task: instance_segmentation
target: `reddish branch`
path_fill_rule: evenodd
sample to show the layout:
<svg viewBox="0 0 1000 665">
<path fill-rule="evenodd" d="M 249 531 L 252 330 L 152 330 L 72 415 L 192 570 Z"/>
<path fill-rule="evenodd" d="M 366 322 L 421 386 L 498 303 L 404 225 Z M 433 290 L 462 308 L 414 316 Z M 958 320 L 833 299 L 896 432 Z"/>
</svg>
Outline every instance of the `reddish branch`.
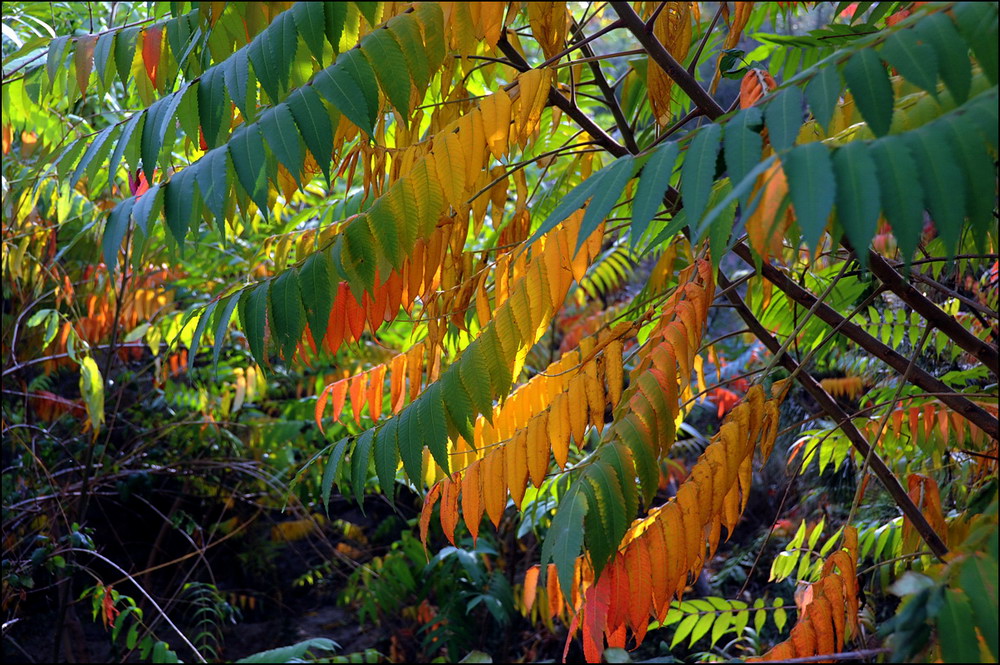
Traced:
<svg viewBox="0 0 1000 665">
<path fill-rule="evenodd" d="M 868 459 L 871 469 L 936 556 L 943 560 L 948 552 L 948 548 L 931 526 L 886 464 L 872 448 L 866 438 L 856 427 L 848 414 L 841 408 L 833 397 L 807 372 L 797 372 L 798 364 L 789 354 L 783 353 L 779 361 L 787 370 L 795 375 L 797 380 L 819 405 L 834 421 L 839 423 L 842 430 L 862 457 Z M 757 338 L 773 353 L 778 353 L 782 344 L 761 324 L 734 289 L 727 289 L 725 295 L 740 316 Z M 717 283 L 724 289 L 731 283 L 720 270 Z M 914 374 L 917 368 L 913 367 L 910 372 Z"/>
<path fill-rule="evenodd" d="M 995 440 L 1000 440 L 1000 424 L 997 419 L 981 407 L 960 394 L 953 391 L 944 383 L 919 367 L 912 367 L 910 382 L 928 392 L 939 393 L 941 402 L 960 414 Z M 827 304 L 821 302 L 815 310 L 815 315 L 829 325 L 837 327 L 839 332 L 875 357 L 881 360 L 901 374 L 906 371 L 909 360 L 870 335 L 859 326 L 847 320 Z M 816 296 L 796 283 L 783 272 L 766 262 L 761 267 L 761 274 L 794 301 L 807 308 L 812 308 L 816 301 Z M 745 243 L 738 243 L 733 251 L 750 265 L 755 266 L 750 251 Z"/>
</svg>

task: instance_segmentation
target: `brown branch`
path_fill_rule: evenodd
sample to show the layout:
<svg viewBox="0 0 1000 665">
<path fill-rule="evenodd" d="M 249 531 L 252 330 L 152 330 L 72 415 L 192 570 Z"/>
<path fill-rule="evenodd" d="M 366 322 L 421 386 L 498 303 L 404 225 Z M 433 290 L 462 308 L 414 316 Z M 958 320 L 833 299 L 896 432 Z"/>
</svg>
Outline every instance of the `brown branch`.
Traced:
<svg viewBox="0 0 1000 665">
<path fill-rule="evenodd" d="M 1000 425 L 997 418 L 962 395 L 951 390 L 946 384 L 919 367 L 914 367 L 911 373 L 911 382 L 927 392 L 941 393 L 940 401 L 981 429 L 994 440 L 1000 440 Z M 814 314 L 829 325 L 839 327 L 842 334 L 866 351 L 887 364 L 901 374 L 907 370 L 908 359 L 870 335 L 858 325 L 847 320 L 827 304 L 821 303 Z M 761 267 L 761 274 L 794 301 L 806 307 L 812 307 L 816 300 L 814 295 L 801 287 L 782 272 L 766 261 Z M 741 241 L 732 250 L 750 266 L 755 266 L 749 248 Z"/>
<path fill-rule="evenodd" d="M 949 550 L 911 499 L 892 472 L 832 396 L 808 372 L 798 371 L 798 364 L 789 354 L 783 354 L 780 359 L 782 366 L 795 375 L 796 379 L 828 415 L 838 423 L 854 447 L 863 458 L 870 458 L 870 466 L 872 470 L 935 555 L 943 560 Z M 759 340 L 774 354 L 781 350 L 781 343 L 760 323 L 735 290 L 730 289 L 725 294 L 745 323 Z M 720 270 L 717 283 L 725 289 L 731 283 Z M 821 305 L 815 312 L 822 319 L 821 311 L 827 305 Z"/>
<path fill-rule="evenodd" d="M 674 57 L 670 54 L 659 40 L 648 30 L 646 26 L 628 2 L 610 2 L 622 22 L 633 34 L 648 52 L 650 57 L 664 70 L 705 114 L 713 121 L 726 113 L 719 104 Z"/>
<path fill-rule="evenodd" d="M 911 271 L 911 276 L 915 279 L 919 280 L 950 297 L 955 298 L 972 309 L 980 313 L 993 319 L 1000 319 L 1000 314 L 987 306 L 964 295 L 948 287 L 934 279 L 928 275 L 918 271 Z"/>
<path fill-rule="evenodd" d="M 877 277 L 904 302 L 936 328 L 947 335 L 953 342 L 974 356 L 988 368 L 994 375 L 998 375 L 998 353 L 996 348 L 977 337 L 915 288 L 881 256 L 870 249 L 868 255 L 869 263 L 872 273 Z"/>
</svg>

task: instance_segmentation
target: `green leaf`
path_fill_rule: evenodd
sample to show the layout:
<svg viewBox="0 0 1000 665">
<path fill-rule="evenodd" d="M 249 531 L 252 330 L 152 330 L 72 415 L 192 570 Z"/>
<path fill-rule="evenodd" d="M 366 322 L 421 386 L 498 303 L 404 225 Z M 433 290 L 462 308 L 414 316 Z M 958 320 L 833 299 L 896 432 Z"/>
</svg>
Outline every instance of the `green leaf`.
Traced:
<svg viewBox="0 0 1000 665">
<path fill-rule="evenodd" d="M 256 112 L 255 105 L 248 104 L 248 97 L 250 70 L 249 65 L 248 46 L 238 50 L 219 66 L 223 69 L 223 79 L 233 101 L 245 118 L 252 119 Z M 256 89 L 251 92 L 256 98 Z"/>
<path fill-rule="evenodd" d="M 191 167 L 195 170 L 196 178 L 203 201 L 215 217 L 221 235 L 225 236 L 225 212 L 226 200 L 229 188 L 229 165 L 227 157 L 228 150 L 224 146 L 208 151 L 197 164 Z"/>
<path fill-rule="evenodd" d="M 185 168 L 173 176 L 163 187 L 164 193 L 163 203 L 166 222 L 175 240 L 183 251 L 184 240 L 190 227 L 191 220 L 195 217 L 195 210 L 198 202 L 195 196 L 196 172 L 194 168 Z"/>
<path fill-rule="evenodd" d="M 777 609 L 774 611 L 773 618 L 774 622 L 779 633 L 783 632 L 785 626 L 787 622 L 787 612 L 783 609 Z M 783 599 L 779 597 L 774 599 L 774 605 L 780 608 L 783 604 Z"/>
<path fill-rule="evenodd" d="M 146 112 L 144 111 L 139 113 L 133 114 L 125 124 L 121 134 L 118 139 L 117 143 L 109 161 L 109 183 L 113 181 L 117 174 L 119 164 L 125 151 L 137 128 L 140 128 L 140 137 L 141 133 L 140 123 L 143 122 Z"/>
<path fill-rule="evenodd" d="M 390 501 L 394 500 L 395 488 L 395 475 L 399 460 L 397 435 L 400 420 L 396 417 L 391 419 L 379 429 L 377 433 L 374 452 L 376 471 L 382 491 L 389 496 Z"/>
<path fill-rule="evenodd" d="M 125 235 L 132 210 L 136 201 L 135 197 L 129 197 L 118 203 L 109 215 L 102 241 L 103 257 L 109 273 L 113 273 L 117 264 L 118 253 Z"/>
<path fill-rule="evenodd" d="M 960 576 L 961 588 L 966 590 L 975 619 L 975 623 L 981 633 L 987 646 L 995 659 L 998 657 L 998 574 L 996 560 L 989 560 L 982 555 L 969 557 L 962 565 Z"/>
<path fill-rule="evenodd" d="M 945 589 L 945 601 L 936 619 L 936 623 L 941 646 L 941 654 L 945 662 L 971 663 L 980 661 L 978 641 L 976 636 L 971 608 L 968 597 L 963 591 L 954 589 Z"/>
<path fill-rule="evenodd" d="M 579 250 L 585 241 L 610 213 L 621 196 L 627 183 L 631 178 L 635 169 L 635 161 L 631 155 L 627 155 L 618 159 L 601 172 L 601 181 L 595 185 L 594 195 L 584 214 L 578 236 L 574 256 Z"/>
<path fill-rule="evenodd" d="M 340 237 L 341 247 L 340 258 L 342 267 L 348 278 L 350 287 L 356 298 L 360 303 L 362 291 L 371 291 L 374 283 L 376 268 L 375 242 L 365 216 L 363 215 L 355 219 L 344 228 Z"/>
<path fill-rule="evenodd" d="M 739 112 L 726 124 L 724 136 L 724 154 L 729 175 L 735 191 L 760 160 L 763 144 L 763 140 L 759 132 L 754 130 L 761 125 L 762 119 L 760 108 L 750 107 Z M 745 187 L 746 194 L 740 196 L 741 204 L 745 206 L 751 187 Z"/>
<path fill-rule="evenodd" d="M 354 2 L 360 12 L 368 22 L 370 26 L 374 27 L 377 25 L 378 7 L 379 2 L 371 1 L 366 1 L 362 2 Z"/>
<path fill-rule="evenodd" d="M 109 83 L 109 76 L 111 72 L 111 57 L 117 32 L 111 31 L 99 36 L 94 52 L 94 69 L 101 83 L 102 89 L 107 90 Z"/>
<path fill-rule="evenodd" d="M 692 630 L 689 641 L 689 646 L 691 646 L 705 635 L 715 622 L 717 618 L 715 614 L 711 613 L 698 616 L 698 621 Z"/>
<path fill-rule="evenodd" d="M 970 44 L 976 59 L 985 74 L 993 85 L 997 85 L 998 69 L 998 62 L 997 37 L 998 26 L 997 7 L 995 3 L 961 3 L 954 6 L 952 10 L 956 18 L 959 29 L 963 36 Z"/>
<path fill-rule="evenodd" d="M 601 182 L 602 174 L 618 162 L 614 162 L 610 165 L 603 168 L 578 184 L 563 197 L 555 208 L 546 218 L 531 237 L 526 241 L 525 246 L 531 245 L 534 241 L 550 231 L 584 205 L 595 193 Z"/>
<path fill-rule="evenodd" d="M 401 238 L 406 235 L 405 230 L 397 227 L 402 220 L 397 220 L 396 216 L 390 208 L 390 203 L 388 195 L 378 198 L 367 211 L 366 216 L 372 236 L 376 243 L 380 255 L 385 256 L 394 269 L 400 269 L 406 257 L 401 250 L 400 245 Z"/>
<path fill-rule="evenodd" d="M 268 328 L 267 321 L 267 305 L 270 285 L 270 281 L 263 281 L 252 289 L 246 289 L 240 300 L 240 310 L 241 326 L 247 339 L 250 350 L 257 364 L 263 368 L 267 363 L 267 358 L 265 354 L 265 335 Z"/>
<path fill-rule="evenodd" d="M 387 28 L 397 40 L 404 55 L 411 79 L 418 92 L 422 94 L 426 91 L 431 75 L 429 68 L 428 59 L 425 51 L 419 24 L 412 14 L 403 14 L 394 17 L 388 21 Z"/>
<path fill-rule="evenodd" d="M 706 208 L 711 191 L 722 137 L 722 127 L 717 124 L 710 124 L 701 128 L 696 134 L 687 151 L 682 168 L 680 187 L 684 208 L 690 228 L 697 229 Z"/>
<path fill-rule="evenodd" d="M 255 124 L 241 126 L 235 130 L 228 144 L 229 153 L 238 179 L 240 183 L 260 210 L 266 220 L 268 216 L 266 155 L 263 141 L 259 127 Z"/>
<path fill-rule="evenodd" d="M 277 15 L 267 29 L 257 35 L 248 47 L 247 54 L 262 87 L 274 104 L 280 100 L 282 91 L 287 90 L 291 67 L 296 52 L 297 40 L 294 22 L 290 10 Z"/>
<path fill-rule="evenodd" d="M 321 491 L 324 509 L 329 516 L 329 507 L 332 484 L 339 474 L 339 469 L 342 463 L 349 440 L 349 437 L 344 437 L 334 446 L 333 451 L 324 469 L 321 485 Z"/>
<path fill-rule="evenodd" d="M 131 67 L 135 51 L 136 39 L 140 29 L 138 26 L 123 29 L 119 32 L 114 45 L 114 50 L 115 64 L 122 84 L 127 91 L 128 83 L 131 73 Z"/>
<path fill-rule="evenodd" d="M 292 5 L 291 12 L 294 21 L 295 27 L 313 54 L 317 62 L 322 65 L 324 49 L 325 20 L 324 3 L 316 2 L 299 2 Z"/>
<path fill-rule="evenodd" d="M 971 85 L 971 66 L 966 42 L 959 34 L 954 24 L 945 12 L 938 12 L 930 15 L 918 22 L 914 29 L 918 36 L 929 43 L 937 54 L 940 75 L 946 87 L 959 105 L 967 100 Z"/>
<path fill-rule="evenodd" d="M 281 352 L 287 363 L 291 361 L 297 346 L 302 337 L 305 320 L 305 315 L 296 271 L 292 269 L 284 270 L 273 282 L 270 291 L 270 311 L 272 316 L 273 334 L 281 349 Z"/>
<path fill-rule="evenodd" d="M 65 56 L 70 37 L 69 35 L 62 35 L 53 39 L 49 44 L 46 60 L 46 68 L 50 83 L 54 82 L 57 72 L 65 66 Z"/>
<path fill-rule="evenodd" d="M 634 421 L 635 415 L 630 414 L 615 423 L 616 431 L 631 452 L 645 503 L 649 505 L 658 488 L 659 468 L 653 450 L 646 444 L 644 436 Z"/>
<path fill-rule="evenodd" d="M 688 636 L 697 623 L 700 617 L 696 614 L 689 614 L 683 619 L 675 630 L 674 636 L 671 642 L 671 650 Z"/>
<path fill-rule="evenodd" d="M 110 140 L 115 131 L 119 129 L 119 125 L 110 125 L 99 133 L 97 137 L 90 143 L 76 167 L 70 179 L 70 188 L 74 188 L 82 175 L 84 174 L 96 159 L 98 163 L 103 161 L 103 157 L 110 151 L 111 145 Z"/>
<path fill-rule="evenodd" d="M 712 627 L 711 642 L 711 646 L 714 646 L 729 629 L 734 616 L 733 613 L 727 612 L 721 612 L 714 622 Z"/>
<path fill-rule="evenodd" d="M 304 86 L 287 98 L 287 105 L 306 144 L 325 176 L 329 185 L 330 179 L 330 166 L 333 147 L 333 134 L 331 126 L 331 118 L 317 92 L 310 86 Z"/>
<path fill-rule="evenodd" d="M 474 425 L 476 417 L 476 413 L 466 387 L 462 384 L 458 365 L 453 365 L 441 374 L 440 381 L 443 393 L 447 397 L 444 401 L 447 410 L 450 423 L 457 431 L 459 435 L 472 445 L 474 438 Z"/>
<path fill-rule="evenodd" d="M 287 104 L 281 103 L 261 115 L 259 122 L 261 130 L 276 157 L 292 175 L 301 188 L 301 175 L 304 156 L 294 118 Z"/>
<path fill-rule="evenodd" d="M 875 163 L 879 176 L 880 198 L 884 214 L 891 226 L 904 259 L 908 264 L 915 251 L 923 230 L 923 191 L 919 179 L 917 165 L 904 140 L 896 137 L 885 137 L 871 144 L 869 151 Z"/>
<path fill-rule="evenodd" d="M 616 477 L 619 481 L 619 485 L 624 502 L 623 507 L 627 523 L 631 515 L 635 515 L 638 508 L 638 491 L 635 483 L 636 471 L 632 457 L 626 445 L 617 441 L 607 445 L 601 446 L 598 452 L 598 457 L 601 462 L 607 464 L 614 472 Z"/>
<path fill-rule="evenodd" d="M 458 364 L 461 381 L 464 387 L 477 411 L 485 417 L 488 422 L 492 423 L 493 401 L 488 367 L 482 349 L 477 341 L 473 341 L 464 351 Z"/>
<path fill-rule="evenodd" d="M 595 577 L 599 576 L 603 567 L 609 560 L 627 527 L 627 519 L 625 513 L 625 502 L 620 483 L 616 473 L 606 462 L 597 461 L 587 468 L 584 478 L 593 490 L 602 529 L 587 528 L 585 534 L 587 545 L 595 572 Z"/>
<path fill-rule="evenodd" d="M 576 558 L 580 555 L 583 542 L 584 518 L 588 511 L 588 503 L 585 495 L 580 490 L 581 484 L 573 484 L 567 493 L 560 499 L 558 508 L 543 542 L 541 557 L 541 569 L 544 575 L 547 570 L 547 563 L 551 561 L 555 563 L 561 589 L 573 589 Z"/>
<path fill-rule="evenodd" d="M 413 402 L 396 417 L 401 419 L 398 435 L 398 445 L 405 473 L 415 485 L 420 486 L 422 475 L 424 440 L 424 432 L 420 418 L 420 412 L 422 408 L 419 402 Z"/>
<path fill-rule="evenodd" d="M 104 404 L 105 398 L 103 377 L 95 361 L 91 356 L 85 356 L 80 365 L 79 390 L 85 404 L 88 418 L 91 424 L 94 437 L 96 437 L 105 421 Z"/>
<path fill-rule="evenodd" d="M 962 116 L 952 115 L 943 120 L 951 135 L 952 154 L 960 165 L 968 186 L 966 190 L 966 213 L 974 230 L 973 235 L 981 251 L 987 253 L 986 241 L 991 230 L 996 228 L 994 215 L 996 172 L 993 159 L 988 153 L 985 145 L 972 125 Z"/>
<path fill-rule="evenodd" d="M 823 143 L 815 142 L 797 146 L 785 156 L 782 165 L 787 178 L 791 200 L 805 240 L 810 250 L 814 251 L 826 227 L 834 201 L 835 185 L 828 148 Z"/>
<path fill-rule="evenodd" d="M 217 307 L 215 311 L 216 320 L 214 322 L 213 367 L 217 368 L 223 340 L 231 319 L 233 311 L 240 299 L 240 293 L 238 292 L 225 297 L 220 303 L 221 308 Z"/>
<path fill-rule="evenodd" d="M 223 128 L 223 118 L 229 118 L 229 114 L 224 112 L 229 107 L 225 87 L 225 76 L 221 67 L 213 67 L 203 73 L 198 86 L 198 106 L 203 135 L 208 148 L 214 148 L 220 144 L 220 134 Z"/>
<path fill-rule="evenodd" d="M 305 662 L 305 658 L 309 653 L 310 649 L 325 651 L 334 651 L 340 647 L 337 643 L 326 638 L 313 638 L 296 644 L 260 652 L 238 660 L 237 663 L 282 663 Z"/>
<path fill-rule="evenodd" d="M 159 184 L 155 184 L 140 197 L 137 197 L 137 201 L 132 216 L 137 226 L 145 235 L 149 236 L 149 228 L 150 222 L 156 218 L 162 209 L 164 197 L 164 187 Z"/>
<path fill-rule="evenodd" d="M 363 514 L 364 508 L 363 494 L 368 476 L 369 463 L 372 457 L 375 429 L 368 429 L 360 435 L 351 458 L 351 483 L 355 498 Z"/>
<path fill-rule="evenodd" d="M 308 257 L 299 270 L 299 285 L 306 318 L 314 341 L 319 347 L 326 334 L 330 312 L 333 306 L 334 297 L 332 273 L 326 253 L 322 251 L 316 251 Z"/>
<path fill-rule="evenodd" d="M 928 42 L 919 40 L 915 30 L 901 30 L 891 35 L 883 45 L 880 55 L 906 79 L 919 86 L 936 98 L 937 94 L 938 62 L 935 50 Z"/>
<path fill-rule="evenodd" d="M 870 49 L 862 49 L 851 56 L 844 68 L 844 75 L 855 102 L 863 117 L 874 134 L 879 137 L 887 134 L 891 125 L 893 110 L 893 92 L 886 70 L 876 52 Z"/>
<path fill-rule="evenodd" d="M 838 218 L 855 251 L 856 257 L 863 268 L 867 266 L 867 252 L 875 231 L 880 208 L 879 182 L 875 164 L 869 153 L 867 144 L 860 142 L 852 142 L 836 150 L 833 157 L 834 172 L 836 180 L 836 201 Z"/>
<path fill-rule="evenodd" d="M 142 166 L 147 182 L 153 183 L 153 173 L 159 153 L 163 143 L 164 133 L 164 120 L 166 116 L 169 104 L 173 96 L 158 99 L 148 110 L 146 122 L 143 127 L 140 144 L 141 149 Z"/>
<path fill-rule="evenodd" d="M 798 87 L 792 86 L 778 93 L 774 99 L 767 105 L 765 112 L 765 121 L 773 148 L 777 151 L 781 152 L 793 146 L 798 135 L 803 119 L 803 93 Z"/>
<path fill-rule="evenodd" d="M 941 126 L 936 123 L 905 134 L 910 149 L 917 162 L 926 205 L 944 244 L 949 257 L 954 256 L 963 225 L 965 214 L 966 189 L 964 175 L 955 159 L 953 148 L 943 131 L 937 131 Z"/>
<path fill-rule="evenodd" d="M 440 383 L 435 382 L 426 389 L 418 401 L 420 405 L 420 422 L 425 434 L 425 442 L 436 462 L 447 474 L 450 468 L 447 449 L 448 434 L 445 416 L 445 408 Z M 419 482 L 419 478 L 410 478 L 415 482 Z"/>
<path fill-rule="evenodd" d="M 195 358 L 200 346 L 201 339 L 213 315 L 218 301 L 212 301 L 203 310 L 199 319 L 193 335 L 189 351 L 187 363 L 187 370 L 190 371 L 193 366 Z"/>
<path fill-rule="evenodd" d="M 374 110 L 369 111 L 366 100 L 366 94 L 355 80 L 340 63 L 338 58 L 338 64 L 319 72 L 313 80 L 312 86 L 329 102 L 342 113 L 352 122 L 371 136 L 373 134 Z"/>
<path fill-rule="evenodd" d="M 838 68 L 832 63 L 819 69 L 817 73 L 806 86 L 805 93 L 813 114 L 824 130 L 828 129 L 832 120 L 834 109 L 840 95 L 841 87 L 841 80 Z"/>
<path fill-rule="evenodd" d="M 633 202 L 633 211 L 630 238 L 633 249 L 647 229 L 649 224 L 662 204 L 664 195 L 669 185 L 678 153 L 678 146 L 676 142 L 668 142 L 656 149 L 643 167 Z"/>
<path fill-rule="evenodd" d="M 411 89 L 407 63 L 400 46 L 391 32 L 385 29 L 377 29 L 365 37 L 361 45 L 361 50 L 373 68 L 383 91 L 399 114 L 405 118 L 409 116 L 409 104 Z"/>
<path fill-rule="evenodd" d="M 325 18 L 325 36 L 335 52 L 339 52 L 339 44 L 347 16 L 347 2 L 324 2 Z"/>
</svg>

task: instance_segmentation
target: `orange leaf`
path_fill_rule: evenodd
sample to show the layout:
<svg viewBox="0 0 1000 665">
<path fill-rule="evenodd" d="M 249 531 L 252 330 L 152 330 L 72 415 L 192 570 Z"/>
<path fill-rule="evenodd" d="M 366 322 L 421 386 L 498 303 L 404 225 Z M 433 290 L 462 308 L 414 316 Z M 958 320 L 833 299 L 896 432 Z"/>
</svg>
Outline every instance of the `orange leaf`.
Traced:
<svg viewBox="0 0 1000 665">
<path fill-rule="evenodd" d="M 154 88 L 156 88 L 161 54 L 162 30 L 162 26 L 156 25 L 143 30 L 142 45 L 142 52 L 143 62 L 148 76 Z"/>
<path fill-rule="evenodd" d="M 333 410 L 333 416 L 334 422 L 339 422 L 347 395 L 348 383 L 346 378 L 336 382 L 330 386 L 331 390 Z"/>
<path fill-rule="evenodd" d="M 440 497 L 441 491 L 441 483 L 436 483 L 429 491 L 424 501 L 422 508 L 419 522 L 421 542 L 426 546 L 430 520 L 434 505 Z"/>
<path fill-rule="evenodd" d="M 370 417 L 376 422 L 379 418 L 382 411 L 384 382 L 384 378 L 386 371 L 386 366 L 382 364 L 371 370 L 367 395 L 367 399 L 369 407 Z"/>
<path fill-rule="evenodd" d="M 356 424 L 360 424 L 361 416 L 361 412 L 365 402 L 365 393 L 364 388 L 367 377 L 367 373 L 359 373 L 350 380 L 349 389 L 351 407 Z"/>
<path fill-rule="evenodd" d="M 462 509 L 465 523 L 472 536 L 474 545 L 476 542 L 483 511 L 481 480 L 480 475 L 480 464 L 478 460 L 468 466 L 462 480 Z"/>
<path fill-rule="evenodd" d="M 530 612 L 534 603 L 536 596 L 538 579 L 540 570 L 538 564 L 532 566 L 526 571 L 523 589 L 523 598 L 526 609 Z"/>
<path fill-rule="evenodd" d="M 93 67 L 93 54 L 97 39 L 97 35 L 86 35 L 78 39 L 74 56 L 76 71 L 77 82 L 81 95 L 85 95 L 88 87 L 90 75 Z"/>
<path fill-rule="evenodd" d="M 458 505 L 459 485 L 454 482 L 451 477 L 447 477 L 440 482 L 443 486 L 440 510 L 440 519 L 442 528 L 445 535 L 451 544 L 455 545 L 454 533 L 458 520 Z"/>
<path fill-rule="evenodd" d="M 504 446 L 500 446 L 483 458 L 482 478 L 483 496 L 486 512 L 495 527 L 499 528 L 499 523 L 502 517 L 506 503 L 507 491 L 505 476 Z"/>
</svg>

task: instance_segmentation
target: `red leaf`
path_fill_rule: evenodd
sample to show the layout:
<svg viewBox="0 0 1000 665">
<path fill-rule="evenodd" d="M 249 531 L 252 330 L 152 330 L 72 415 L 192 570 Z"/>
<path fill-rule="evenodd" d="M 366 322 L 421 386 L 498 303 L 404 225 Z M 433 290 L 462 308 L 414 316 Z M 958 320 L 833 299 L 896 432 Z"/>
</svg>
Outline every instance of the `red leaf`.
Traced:
<svg viewBox="0 0 1000 665">
<path fill-rule="evenodd" d="M 161 53 L 162 31 L 162 27 L 157 25 L 144 30 L 142 44 L 142 54 L 143 60 L 147 74 L 154 88 L 157 86 L 157 79 Z"/>
</svg>

